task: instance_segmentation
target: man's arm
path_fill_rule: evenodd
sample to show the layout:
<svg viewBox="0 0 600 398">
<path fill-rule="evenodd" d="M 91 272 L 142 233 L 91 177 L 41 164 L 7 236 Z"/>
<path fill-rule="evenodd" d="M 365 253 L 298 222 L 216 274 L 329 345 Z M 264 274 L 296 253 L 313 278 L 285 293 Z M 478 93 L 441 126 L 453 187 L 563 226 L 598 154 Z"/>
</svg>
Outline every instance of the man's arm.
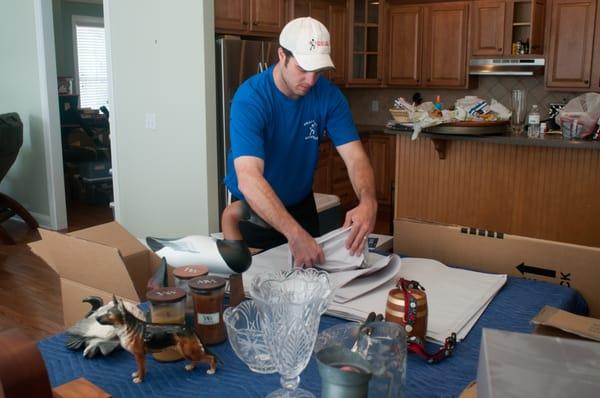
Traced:
<svg viewBox="0 0 600 398">
<path fill-rule="evenodd" d="M 352 254 L 356 255 L 361 253 L 369 233 L 373 231 L 375 224 L 378 205 L 375 194 L 375 190 L 374 173 L 367 155 L 360 141 L 353 141 L 336 147 L 345 164 L 354 190 L 359 200 L 359 205 L 346 213 L 344 227 L 352 226 L 351 232 L 346 244 L 346 246 Z"/>
<path fill-rule="evenodd" d="M 260 217 L 285 236 L 288 241 L 291 253 L 294 258 L 295 265 L 304 265 L 309 267 L 324 263 L 324 255 L 321 248 L 310 234 L 302 228 L 294 218 L 288 213 L 283 204 L 264 177 L 264 161 L 258 157 L 248 156 L 240 156 L 233 161 L 238 180 L 238 187 L 248 204 Z"/>
</svg>

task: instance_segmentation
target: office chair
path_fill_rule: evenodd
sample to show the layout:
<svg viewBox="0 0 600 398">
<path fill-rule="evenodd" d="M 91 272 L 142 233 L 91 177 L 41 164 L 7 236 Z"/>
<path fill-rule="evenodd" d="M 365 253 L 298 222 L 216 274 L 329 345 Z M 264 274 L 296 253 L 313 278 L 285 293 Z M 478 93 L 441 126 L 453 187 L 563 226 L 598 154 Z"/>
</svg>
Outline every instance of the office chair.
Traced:
<svg viewBox="0 0 600 398">
<path fill-rule="evenodd" d="M 1 182 L 15 161 L 23 142 L 23 125 L 17 113 L 8 113 L 0 115 L 0 182 Z M 38 223 L 28 211 L 14 199 L 7 195 L 0 192 L 0 223 L 5 221 L 16 215 L 20 216 L 27 224 L 30 228 L 34 229 L 38 227 Z M 0 224 L 0 239 L 6 243 L 11 244 L 15 244 L 14 240 Z"/>
</svg>

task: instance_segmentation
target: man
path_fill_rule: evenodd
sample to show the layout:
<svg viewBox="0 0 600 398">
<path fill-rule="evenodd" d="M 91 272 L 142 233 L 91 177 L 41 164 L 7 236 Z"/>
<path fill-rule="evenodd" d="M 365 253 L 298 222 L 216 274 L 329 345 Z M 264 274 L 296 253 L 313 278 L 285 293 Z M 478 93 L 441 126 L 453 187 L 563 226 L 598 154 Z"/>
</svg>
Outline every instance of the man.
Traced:
<svg viewBox="0 0 600 398">
<path fill-rule="evenodd" d="M 326 131 L 345 163 L 354 189 L 360 202 L 358 206 L 347 212 L 343 226 L 353 226 L 346 245 L 352 254 L 361 254 L 367 236 L 374 228 L 377 209 L 372 168 L 359 139 L 347 102 L 337 87 L 327 79 L 320 78 L 320 72 L 334 67 L 330 55 L 330 38 L 327 29 L 317 20 L 308 17 L 293 20 L 284 27 L 279 37 L 278 63 L 248 80 L 240 86 L 233 99 L 230 125 L 231 147 L 228 159 L 228 174 L 224 181 L 235 198 L 242 199 L 250 206 L 255 220 L 263 221 L 274 228 L 264 228 L 253 223 L 240 223 L 241 234 L 251 247 L 271 248 L 287 241 L 296 265 L 312 266 L 325 263 L 323 251 L 313 238 L 318 235 L 318 218 L 312 190 L 313 179 L 318 157 L 319 143 Z"/>
</svg>

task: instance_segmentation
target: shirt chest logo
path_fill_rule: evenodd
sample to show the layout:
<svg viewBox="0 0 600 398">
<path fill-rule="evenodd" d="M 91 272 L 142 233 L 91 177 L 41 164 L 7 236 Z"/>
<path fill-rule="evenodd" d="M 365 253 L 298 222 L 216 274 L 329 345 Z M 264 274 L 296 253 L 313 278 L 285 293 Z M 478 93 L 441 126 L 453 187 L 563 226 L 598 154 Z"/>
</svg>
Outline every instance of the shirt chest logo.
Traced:
<svg viewBox="0 0 600 398">
<path fill-rule="evenodd" d="M 304 139 L 307 140 L 317 140 L 319 139 L 318 134 L 318 124 L 315 120 L 311 120 L 303 123 L 304 126 L 306 135 L 305 135 Z"/>
</svg>

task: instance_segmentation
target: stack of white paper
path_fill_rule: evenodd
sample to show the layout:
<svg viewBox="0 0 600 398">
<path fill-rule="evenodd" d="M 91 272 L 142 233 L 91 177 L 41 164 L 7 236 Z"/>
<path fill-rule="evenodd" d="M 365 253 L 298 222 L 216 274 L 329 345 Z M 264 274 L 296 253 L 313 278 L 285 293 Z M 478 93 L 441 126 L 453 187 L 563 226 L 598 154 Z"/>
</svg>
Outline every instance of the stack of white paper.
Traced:
<svg viewBox="0 0 600 398">
<path fill-rule="evenodd" d="M 400 265 L 400 261 L 391 261 L 392 256 L 387 257 L 369 253 L 368 258 L 372 258 L 373 263 L 371 267 L 354 269 L 348 271 L 329 273 L 329 279 L 332 286 L 336 289 L 335 293 L 334 300 L 342 303 L 359 296 L 379 286 L 394 277 L 398 272 Z M 266 273 L 291 269 L 288 262 L 289 256 L 288 244 L 285 244 L 253 256 L 252 266 L 243 274 L 243 283 L 248 296 L 251 281 L 255 276 Z"/>
<path fill-rule="evenodd" d="M 334 298 L 328 309 L 328 314 L 350 320 L 363 321 L 370 312 L 384 313 L 389 291 L 395 287 L 400 277 L 410 280 L 415 280 L 425 287 L 428 301 L 428 320 L 427 339 L 441 343 L 454 331 L 457 335 L 457 339 L 461 340 L 466 336 L 492 299 L 506 281 L 506 275 L 489 274 L 448 267 L 437 261 L 429 259 L 413 258 L 401 258 L 396 255 L 384 256 L 369 252 L 365 261 L 370 265 L 367 269 L 353 267 L 347 271 L 329 273 L 329 280 L 337 288 Z M 254 276 L 268 272 L 291 269 L 288 245 L 285 244 L 254 256 L 252 266 L 243 274 L 244 284 L 247 291 Z"/>
<path fill-rule="evenodd" d="M 384 313 L 389 290 L 393 288 L 400 277 L 410 280 L 416 280 L 426 289 L 428 308 L 428 320 L 427 339 L 442 343 L 452 332 L 456 332 L 458 340 L 462 340 L 467 334 L 490 302 L 506 281 L 506 275 L 489 274 L 448 267 L 437 261 L 429 259 L 411 258 L 403 258 L 399 272 L 395 277 L 378 288 L 358 298 L 342 304 L 334 302 L 330 305 L 328 313 L 350 320 L 364 320 L 369 312 Z"/>
</svg>

